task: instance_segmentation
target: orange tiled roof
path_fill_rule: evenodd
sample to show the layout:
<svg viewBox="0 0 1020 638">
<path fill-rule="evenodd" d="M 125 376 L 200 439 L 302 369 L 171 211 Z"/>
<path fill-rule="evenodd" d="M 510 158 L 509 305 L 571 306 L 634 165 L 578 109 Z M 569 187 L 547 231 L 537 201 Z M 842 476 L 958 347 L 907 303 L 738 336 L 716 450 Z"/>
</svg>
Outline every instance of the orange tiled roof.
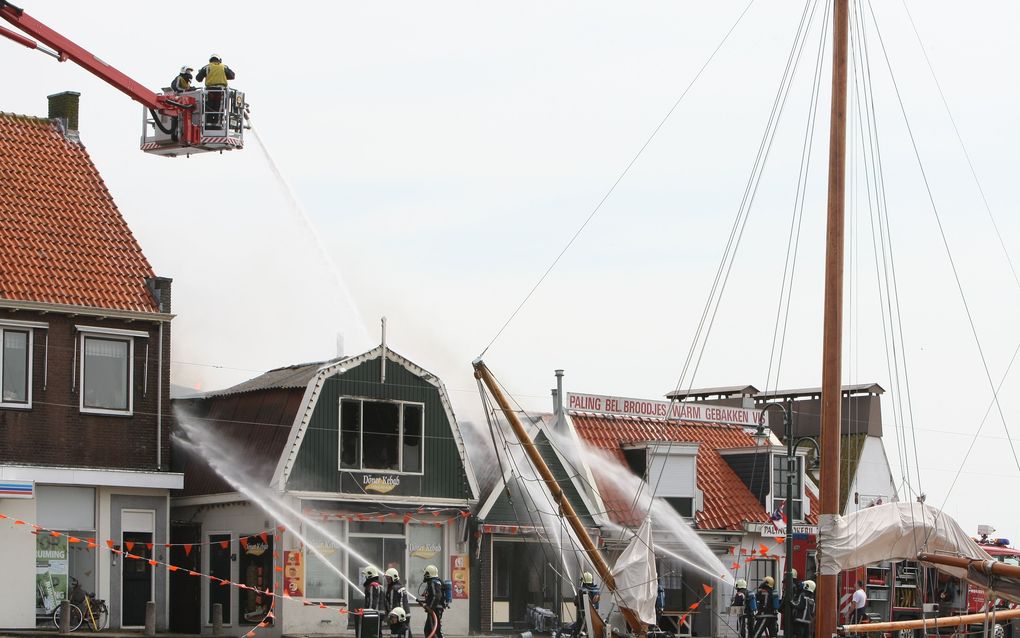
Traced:
<svg viewBox="0 0 1020 638">
<path fill-rule="evenodd" d="M 741 530 L 744 522 L 768 522 L 769 518 L 763 506 L 720 454 L 719 449 L 754 447 L 755 441 L 742 427 L 682 421 L 665 422 L 658 419 L 596 415 L 571 412 L 571 419 L 578 433 L 583 439 L 615 456 L 619 462 L 627 466 L 621 444 L 650 441 L 668 441 L 700 443 L 697 465 L 697 485 L 704 495 L 704 510 L 695 514 L 698 529 Z M 643 514 L 632 510 L 633 494 L 624 494 L 618 486 L 601 481 L 596 473 L 597 486 L 611 519 L 618 524 L 636 526 L 643 518 Z M 812 512 L 817 512 L 817 499 L 809 492 Z M 816 514 L 808 515 L 808 522 L 816 524 Z"/>
<path fill-rule="evenodd" d="M 83 145 L 66 139 L 55 122 L 47 119 L 0 113 L 0 289 L 0 299 L 51 303 L 134 311 L 157 312 L 158 306 L 148 291 L 144 279 L 153 276 L 153 271 Z"/>
</svg>

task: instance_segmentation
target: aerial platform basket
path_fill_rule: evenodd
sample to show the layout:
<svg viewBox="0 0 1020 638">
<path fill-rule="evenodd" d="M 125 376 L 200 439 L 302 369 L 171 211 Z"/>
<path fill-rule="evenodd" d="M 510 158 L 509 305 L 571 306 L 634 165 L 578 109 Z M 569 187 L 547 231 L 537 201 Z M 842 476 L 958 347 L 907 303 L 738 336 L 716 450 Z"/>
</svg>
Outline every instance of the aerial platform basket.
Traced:
<svg viewBox="0 0 1020 638">
<path fill-rule="evenodd" d="M 228 88 L 191 89 L 178 95 L 164 93 L 160 98 L 182 109 L 185 116 L 175 116 L 162 109 L 158 111 L 147 108 L 143 109 L 143 129 L 140 149 L 147 153 L 169 157 L 184 156 L 215 151 L 241 150 L 244 145 L 243 135 L 247 116 L 247 105 L 242 92 Z"/>
</svg>

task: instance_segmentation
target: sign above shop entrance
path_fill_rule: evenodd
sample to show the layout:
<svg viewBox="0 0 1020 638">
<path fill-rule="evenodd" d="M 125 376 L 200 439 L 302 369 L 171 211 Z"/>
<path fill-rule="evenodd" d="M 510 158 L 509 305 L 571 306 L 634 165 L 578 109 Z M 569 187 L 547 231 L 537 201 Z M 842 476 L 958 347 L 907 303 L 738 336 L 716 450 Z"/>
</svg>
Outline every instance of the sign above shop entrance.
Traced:
<svg viewBox="0 0 1020 638">
<path fill-rule="evenodd" d="M 700 422 L 733 424 L 747 426 L 756 426 L 762 419 L 764 425 L 768 425 L 767 414 L 763 416 L 759 410 L 716 405 L 639 399 L 604 395 L 566 393 L 567 408 L 572 411 L 608 414 L 622 416 L 671 419 Z"/>
</svg>

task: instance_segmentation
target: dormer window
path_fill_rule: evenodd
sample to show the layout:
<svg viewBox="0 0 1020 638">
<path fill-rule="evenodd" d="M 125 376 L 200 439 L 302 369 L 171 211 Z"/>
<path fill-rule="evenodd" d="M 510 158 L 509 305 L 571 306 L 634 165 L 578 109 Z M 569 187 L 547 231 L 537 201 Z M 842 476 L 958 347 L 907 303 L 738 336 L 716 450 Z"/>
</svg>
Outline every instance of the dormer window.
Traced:
<svg viewBox="0 0 1020 638">
<path fill-rule="evenodd" d="M 422 473 L 424 462 L 424 405 L 416 403 L 349 398 L 342 398 L 340 409 L 340 470 L 377 471 L 400 473 Z"/>
<path fill-rule="evenodd" d="M 799 522 L 804 520 L 804 492 L 803 479 L 804 457 L 800 456 L 790 459 L 784 455 L 773 455 L 773 487 L 772 492 L 773 512 L 779 512 L 787 498 L 787 481 L 788 473 L 792 470 L 792 496 L 789 500 L 789 507 L 785 511 L 788 518 L 793 521 Z"/>
<path fill-rule="evenodd" d="M 656 496 L 661 498 L 675 510 L 678 514 L 689 522 L 693 523 L 696 512 L 703 509 L 703 495 L 697 487 L 697 457 L 699 445 L 695 443 L 677 442 L 653 442 L 629 447 L 624 450 L 625 454 L 631 462 L 643 460 L 637 458 L 636 452 L 640 451 L 644 452 L 646 469 L 644 475 L 647 484 L 654 489 Z"/>
</svg>

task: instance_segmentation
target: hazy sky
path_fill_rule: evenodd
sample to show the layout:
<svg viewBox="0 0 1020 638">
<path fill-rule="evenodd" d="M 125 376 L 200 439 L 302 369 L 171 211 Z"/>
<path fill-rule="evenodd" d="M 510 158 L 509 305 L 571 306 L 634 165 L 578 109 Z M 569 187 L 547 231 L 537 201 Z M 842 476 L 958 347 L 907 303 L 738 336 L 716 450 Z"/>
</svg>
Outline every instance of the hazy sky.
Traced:
<svg viewBox="0 0 1020 638">
<path fill-rule="evenodd" d="M 167 160 L 137 151 L 142 107 L 78 68 L 2 40 L 0 50 L 5 76 L 0 111 L 45 115 L 47 94 L 70 89 L 82 92 L 81 136 L 158 274 L 174 278 L 174 383 L 204 389 L 222 388 L 268 368 L 334 356 L 339 332 L 350 355 L 378 343 L 380 316 L 388 317 L 390 345 L 445 380 L 461 417 L 480 411 L 469 366 L 635 154 L 742 11 L 746 2 L 536 3 L 215 3 L 174 11 L 146 2 L 21 1 L 30 13 L 153 89 L 168 85 L 181 64 L 198 67 L 215 51 L 238 73 L 234 86 L 246 90 L 257 129 L 304 208 L 349 291 L 342 289 L 251 135 L 246 151 Z M 655 398 L 675 386 L 746 182 L 804 5 L 758 1 L 580 238 L 485 358 L 495 372 L 528 407 L 548 410 L 554 368 L 565 368 L 567 390 Z M 871 66 L 893 237 L 916 438 L 921 488 L 939 506 L 992 397 L 873 31 Z M 989 367 L 997 383 L 1017 345 L 1020 289 L 1009 268 L 899 1 L 875 9 Z M 912 2 L 910 6 L 1009 250 L 1020 247 L 1013 183 L 1020 164 L 1015 34 L 1020 26 L 1020 6 L 1006 2 Z M 694 386 L 765 384 L 814 66 L 814 40 L 808 45 Z M 827 107 L 815 141 L 781 387 L 816 386 L 820 384 L 821 280 Z M 947 505 L 968 532 L 987 522 L 1006 535 L 1020 535 L 1020 513 L 1000 507 L 1020 485 L 1020 468 L 994 409 Z M 846 381 L 889 383 L 867 207 L 859 195 L 848 235 L 858 247 L 846 271 L 856 290 L 847 308 Z M 893 396 L 885 395 L 886 442 L 898 481 L 901 471 Z M 999 399 L 1007 424 L 1016 420 L 1020 372 L 1006 379 Z"/>
</svg>

